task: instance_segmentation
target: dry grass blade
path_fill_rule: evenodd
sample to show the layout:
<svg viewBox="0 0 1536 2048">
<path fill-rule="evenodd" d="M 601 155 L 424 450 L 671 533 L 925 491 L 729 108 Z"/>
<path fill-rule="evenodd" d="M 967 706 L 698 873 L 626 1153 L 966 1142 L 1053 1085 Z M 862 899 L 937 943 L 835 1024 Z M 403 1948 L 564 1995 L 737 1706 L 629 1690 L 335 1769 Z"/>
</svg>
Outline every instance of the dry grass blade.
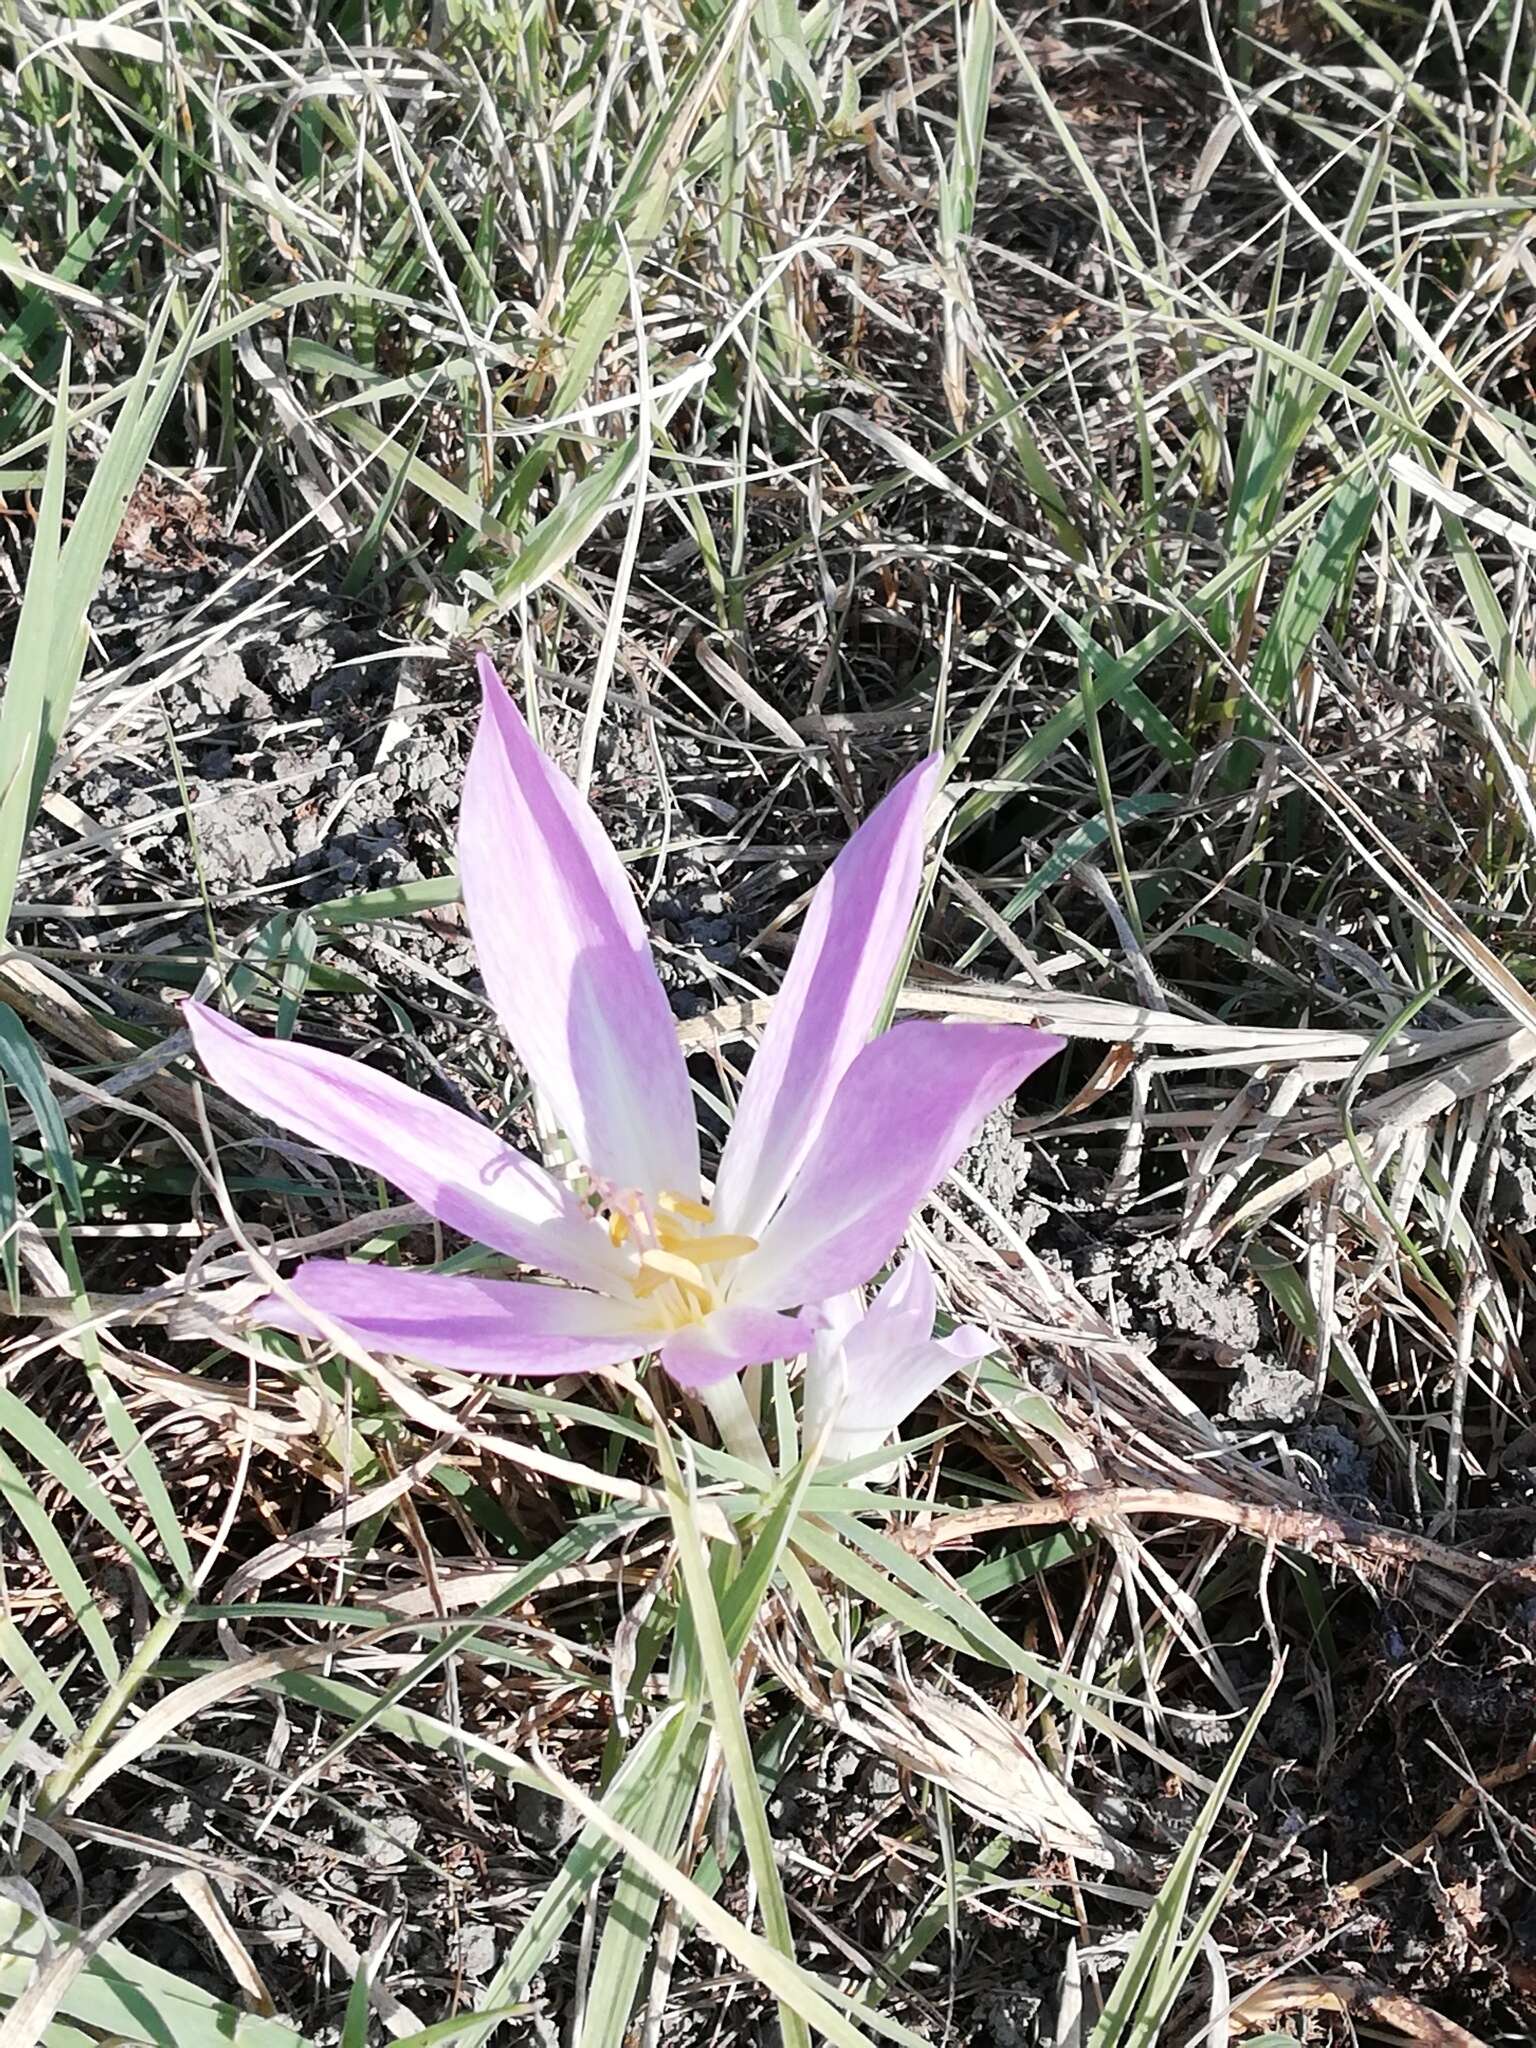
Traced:
<svg viewBox="0 0 1536 2048">
<path fill-rule="evenodd" d="M 1483 1095 L 1520 1074 L 1536 1057 L 1536 1032 L 1524 1027 L 1478 1051 L 1462 1056 L 1429 1075 L 1405 1083 L 1361 1109 L 1357 1121 L 1361 1136 L 1383 1155 L 1404 1137 L 1471 1098 Z M 1277 1180 L 1240 1207 L 1227 1221 L 1226 1229 L 1243 1229 L 1261 1216 L 1296 1199 L 1324 1179 L 1351 1166 L 1357 1154 L 1348 1137 L 1316 1154 L 1303 1166 Z"/>
<path fill-rule="evenodd" d="M 1147 1875 L 1146 1861 L 1131 1847 L 1115 1839 L 1040 1757 L 1027 1732 L 977 1700 L 897 1675 L 882 1680 L 860 1671 L 841 1697 L 824 1697 L 812 1686 L 796 1687 L 810 1709 L 871 1753 L 951 1793 L 963 1807 L 1023 1840 L 1096 1868 L 1138 1878 Z"/>
</svg>

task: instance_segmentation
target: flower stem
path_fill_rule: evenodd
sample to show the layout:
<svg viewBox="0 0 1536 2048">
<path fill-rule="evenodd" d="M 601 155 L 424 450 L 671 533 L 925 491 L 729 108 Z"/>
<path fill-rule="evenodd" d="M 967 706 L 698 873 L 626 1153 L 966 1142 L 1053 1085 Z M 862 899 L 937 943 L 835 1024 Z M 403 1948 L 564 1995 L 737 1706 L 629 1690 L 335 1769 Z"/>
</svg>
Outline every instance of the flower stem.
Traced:
<svg viewBox="0 0 1536 2048">
<path fill-rule="evenodd" d="M 765 1472 L 771 1472 L 772 1466 L 760 1433 L 750 1411 L 740 1379 L 733 1375 L 700 1391 L 700 1396 L 714 1423 L 723 1445 L 735 1457 Z"/>
</svg>

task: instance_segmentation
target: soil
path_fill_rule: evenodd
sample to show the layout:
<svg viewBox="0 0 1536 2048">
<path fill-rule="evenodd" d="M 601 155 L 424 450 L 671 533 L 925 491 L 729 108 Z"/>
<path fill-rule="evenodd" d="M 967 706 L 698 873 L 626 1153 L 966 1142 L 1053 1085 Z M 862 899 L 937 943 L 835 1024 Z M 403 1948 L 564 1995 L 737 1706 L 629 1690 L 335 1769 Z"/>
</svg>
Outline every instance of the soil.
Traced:
<svg viewBox="0 0 1536 2048">
<path fill-rule="evenodd" d="M 29 944 L 84 961 L 119 1014 L 167 1028 L 161 1000 L 187 989 L 208 952 L 204 897 L 219 929 L 241 948 L 271 919 L 313 916 L 338 899 L 448 875 L 477 703 L 469 649 L 422 651 L 389 644 L 372 612 L 315 578 L 292 581 L 227 549 L 189 570 L 136 561 L 111 569 L 94 617 L 114 668 L 84 690 L 21 878 L 22 933 Z M 656 746 L 634 700 L 615 692 L 605 712 L 591 795 L 610 838 L 633 859 L 660 973 L 678 1016 L 689 1017 L 753 990 L 738 974 L 744 945 L 804 889 L 807 868 L 798 860 L 734 863 L 718 812 L 735 821 L 762 798 L 755 787 L 731 792 L 707 746 L 679 721 L 658 720 Z M 328 944 L 364 985 L 389 983 L 408 1009 L 422 1058 L 472 1092 L 477 1076 L 461 1060 L 465 1023 L 485 1021 L 473 953 L 456 903 L 404 921 L 350 926 Z M 397 1036 L 399 1013 L 354 989 L 319 1009 L 320 1027 L 361 1045 Z M 545 682 L 543 741 L 568 770 L 577 759 L 582 721 L 555 687 Z M 693 838 L 658 836 L 661 778 L 683 814 L 705 827 Z M 431 1088 L 418 1063 L 409 1078 Z"/>
</svg>

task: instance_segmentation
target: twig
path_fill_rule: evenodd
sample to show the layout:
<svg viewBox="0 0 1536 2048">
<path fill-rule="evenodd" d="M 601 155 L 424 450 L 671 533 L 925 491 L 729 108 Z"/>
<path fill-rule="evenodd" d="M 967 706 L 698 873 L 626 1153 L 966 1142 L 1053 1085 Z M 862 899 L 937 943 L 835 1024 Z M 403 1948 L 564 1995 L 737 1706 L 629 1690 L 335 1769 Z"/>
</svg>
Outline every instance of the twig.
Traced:
<svg viewBox="0 0 1536 2048">
<path fill-rule="evenodd" d="M 1517 1781 L 1536 1769 L 1536 1737 L 1519 1756 L 1464 1786 L 1451 1806 L 1444 1812 L 1420 1841 L 1396 1854 L 1388 1861 L 1358 1878 L 1337 1886 L 1335 1896 L 1347 1902 L 1356 1901 L 1407 1869 L 1425 1860 L 1439 1843 L 1449 1838 L 1477 1809 L 1484 1793 Z"/>
<path fill-rule="evenodd" d="M 1479 2038 L 1425 2006 L 1374 1979 L 1335 1975 L 1284 1978 L 1260 1987 L 1237 2000 L 1229 2012 L 1232 2024 L 1250 2031 L 1269 2024 L 1285 2013 L 1301 2010 L 1329 2010 L 1368 2017 L 1396 2029 L 1421 2048 L 1486 2048 Z"/>
<path fill-rule="evenodd" d="M 1067 1490 L 1055 1498 L 1006 1504 L 955 1513 L 899 1535 L 904 1546 L 915 1555 L 1005 1529 L 1062 1523 L 1104 1524 L 1128 1517 L 1153 1515 L 1214 1521 L 1266 1543 L 1355 1563 L 1361 1556 L 1410 1568 L 1431 1566 L 1481 1587 L 1507 1586 L 1529 1592 L 1536 1589 L 1536 1564 L 1502 1561 L 1470 1555 L 1409 1531 L 1383 1528 L 1326 1510 L 1275 1506 L 1230 1500 L 1194 1490 L 1105 1487 Z"/>
</svg>

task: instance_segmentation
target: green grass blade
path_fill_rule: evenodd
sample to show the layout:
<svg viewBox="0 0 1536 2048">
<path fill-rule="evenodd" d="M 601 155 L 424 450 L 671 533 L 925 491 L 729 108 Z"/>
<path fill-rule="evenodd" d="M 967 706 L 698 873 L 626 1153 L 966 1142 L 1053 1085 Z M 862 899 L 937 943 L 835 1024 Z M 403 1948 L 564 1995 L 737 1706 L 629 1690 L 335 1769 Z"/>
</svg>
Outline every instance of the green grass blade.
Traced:
<svg viewBox="0 0 1536 2048">
<path fill-rule="evenodd" d="M 59 2010 L 93 2032 L 156 2048 L 311 2048 L 308 2038 L 282 2022 L 245 2013 L 141 1957 L 116 1940 L 103 1944 L 64 1990 Z M 57 1947 L 69 1947 L 82 1939 L 76 1931 L 52 1920 L 46 1928 L 12 1899 L 0 1892 L 0 2011 L 11 2004 L 28 1984 L 46 1939 Z"/>
<path fill-rule="evenodd" d="M 1198 1950 L 1197 1944 L 1176 1947 L 1206 1845 L 1228 1797 L 1238 1769 L 1275 1694 L 1284 1668 L 1278 1662 L 1179 1852 L 1136 1939 L 1102 2013 L 1089 2038 L 1089 2048 L 1151 2048 Z M 1225 1873 L 1228 1884 L 1236 1870 Z"/>
<path fill-rule="evenodd" d="M 521 599 L 527 599 L 568 563 L 596 527 L 610 514 L 623 491 L 637 456 L 638 438 L 632 435 L 578 482 L 538 524 L 504 569 L 491 580 L 496 603 L 478 611 L 475 623 L 481 625 Z"/>
<path fill-rule="evenodd" d="M 13 1622 L 0 1614 L 0 1667 L 23 1688 L 60 1737 L 68 1744 L 80 1734 L 79 1724 L 55 1681 L 42 1666 L 36 1654 Z"/>
<path fill-rule="evenodd" d="M 61 541 L 64 473 L 70 415 L 67 357 L 56 399 L 45 485 L 0 718 L 0 933 L 8 923 L 23 847 L 80 678 L 87 645 L 87 616 L 127 503 L 147 461 L 162 420 L 181 385 L 208 298 L 151 385 L 175 297 L 168 295 L 67 536 Z"/>
<path fill-rule="evenodd" d="M 19 1314 L 20 1294 L 20 1263 L 19 1240 L 20 1207 L 15 1172 L 16 1153 L 8 1103 L 0 1088 L 0 1268 L 3 1272 L 7 1296 L 13 1314 Z"/>
<path fill-rule="evenodd" d="M 152 1603 L 162 1610 L 171 1603 L 165 1588 L 149 1557 L 127 1528 L 95 1476 L 43 1420 L 6 1388 L 0 1388 L 0 1432 L 10 1436 L 32 1460 L 49 1472 L 80 1508 L 122 1547 Z"/>
<path fill-rule="evenodd" d="M 1288 576 L 1279 602 L 1254 658 L 1251 679 L 1254 694 L 1282 721 L 1292 723 L 1294 689 L 1304 658 L 1330 610 L 1344 600 L 1358 553 L 1381 499 L 1381 474 L 1366 470 L 1342 481 Z M 1251 734 L 1264 729 L 1265 722 L 1257 706 L 1245 698 L 1238 729 Z"/>
<path fill-rule="evenodd" d="M 68 444 L 70 357 L 66 349 L 48 444 L 47 465 L 35 523 L 32 550 L 0 708 L 0 937 L 8 926 L 25 835 L 30 822 L 40 740 L 47 722 L 47 694 L 53 686 L 55 610 L 59 600 L 64 490 Z"/>
<path fill-rule="evenodd" d="M 19 1092 L 37 1123 L 46 1168 L 70 1216 L 81 1216 L 81 1194 L 68 1129 L 59 1110 L 39 1056 L 18 1013 L 0 1001 L 0 1076 Z"/>
<path fill-rule="evenodd" d="M 621 2048 L 629 2034 L 636 1995 L 652 1951 L 654 1923 L 665 1897 L 660 1888 L 630 1859 L 621 1868 L 607 1913 L 586 2002 L 580 2048 Z M 657 1852 L 676 1862 L 688 1818 L 698 1798 L 700 1777 L 708 1749 L 699 1738 L 675 1750 L 666 1767 L 651 1777 L 643 1810 L 630 1825 Z"/>
<path fill-rule="evenodd" d="M 1020 918 L 1035 902 L 1055 888 L 1082 860 L 1102 846 L 1110 835 L 1110 816 L 1102 813 L 1083 822 L 1062 836 L 1026 882 L 1010 897 L 999 914 L 1010 924 Z M 1178 808 L 1177 799 L 1151 791 L 1141 796 L 1131 795 L 1115 802 L 1112 816 L 1121 826 L 1165 814 Z M 963 973 L 990 942 L 990 934 L 982 933 L 959 959 L 956 970 Z"/>
<path fill-rule="evenodd" d="M 698 1526 L 691 1490 L 685 1485 L 665 1422 L 658 1419 L 656 1433 L 657 1452 L 675 1528 L 686 1602 L 708 1688 L 715 1734 L 722 1750 L 751 1871 L 756 1882 L 766 1938 L 774 1950 L 794 1965 L 793 1935 L 772 1836 L 746 1726 L 733 1653 L 728 1648 L 705 1540 Z M 809 2037 L 798 2009 L 780 1999 L 779 2022 L 785 2048 L 809 2048 Z M 802 1473 L 798 1482 L 802 1489 L 810 1474 Z"/>
<path fill-rule="evenodd" d="M 68 1546 L 18 1466 L 0 1443 L 0 1500 L 31 1540 L 44 1567 L 90 1647 L 108 1684 L 115 1682 L 121 1673 L 121 1664 L 95 1597 L 89 1591 Z"/>
</svg>

